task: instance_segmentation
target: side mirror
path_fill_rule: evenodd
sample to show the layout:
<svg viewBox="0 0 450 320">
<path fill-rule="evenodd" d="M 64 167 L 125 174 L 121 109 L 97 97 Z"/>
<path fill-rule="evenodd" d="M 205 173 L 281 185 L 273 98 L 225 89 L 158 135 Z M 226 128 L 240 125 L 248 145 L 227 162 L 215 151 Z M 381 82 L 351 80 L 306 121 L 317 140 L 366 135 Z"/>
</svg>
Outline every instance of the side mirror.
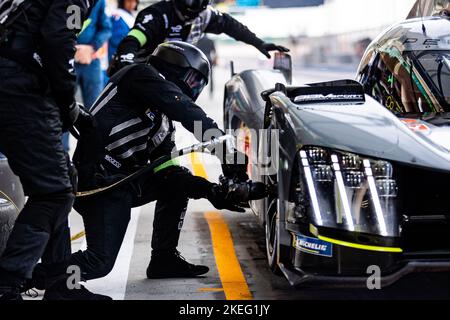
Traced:
<svg viewBox="0 0 450 320">
<path fill-rule="evenodd" d="M 275 54 L 274 63 L 274 68 L 275 70 L 279 70 L 282 72 L 286 79 L 288 84 L 292 84 L 292 67 L 293 69 L 292 62 L 292 58 L 289 54 L 280 52 L 276 52 Z"/>
</svg>

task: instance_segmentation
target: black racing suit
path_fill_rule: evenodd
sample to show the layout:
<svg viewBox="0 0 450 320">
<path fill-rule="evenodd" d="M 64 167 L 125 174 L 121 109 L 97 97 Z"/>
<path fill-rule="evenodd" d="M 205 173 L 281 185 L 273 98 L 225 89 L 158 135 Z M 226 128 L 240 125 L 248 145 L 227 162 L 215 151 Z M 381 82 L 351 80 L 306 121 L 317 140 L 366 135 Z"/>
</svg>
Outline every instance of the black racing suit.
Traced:
<svg viewBox="0 0 450 320">
<path fill-rule="evenodd" d="M 202 133 L 209 129 L 217 129 L 217 136 L 223 134 L 212 119 L 208 118 L 202 109 L 193 102 L 176 86 L 162 77 L 156 69 L 149 65 L 138 64 L 124 68 L 113 76 L 93 107 L 92 112 L 97 122 L 102 138 L 101 156 L 79 152 L 88 141 L 80 141 L 74 158 L 79 172 L 79 187 L 83 190 L 92 190 L 112 183 L 132 173 L 146 164 L 172 152 L 175 146 L 172 140 L 173 127 L 172 120 L 180 122 L 189 131 L 194 132 L 194 124 L 197 120 L 202 123 Z M 123 187 L 92 196 L 77 198 L 74 207 L 83 217 L 87 240 L 87 250 L 74 253 L 65 265 L 79 265 L 83 279 L 88 280 L 106 276 L 113 267 L 124 237 L 130 217 L 131 209 L 156 200 L 156 206 L 152 244 L 153 254 L 166 253 L 176 250 L 181 229 L 189 198 L 194 199 L 206 198 L 213 184 L 202 178 L 193 176 L 187 169 L 174 165 L 149 176 L 145 176 Z M 41 266 L 49 278 L 60 270 L 64 270 L 65 266 Z M 100 161 L 90 161 L 94 157 Z"/>
<path fill-rule="evenodd" d="M 75 80 L 71 64 L 75 51 L 76 34 L 80 31 L 75 24 L 69 29 L 67 21 L 70 20 L 69 6 L 77 6 L 81 21 L 89 11 L 88 5 L 93 1 L 77 0 L 29 0 L 33 3 L 25 10 L 21 14 L 10 26 L 8 40 L 0 44 L 0 152 L 7 156 L 11 169 L 19 177 L 28 200 L 17 220 L 3 255 L 0 260 L 0 287 L 18 287 L 23 280 L 31 277 L 33 269 L 40 258 L 50 262 L 64 260 L 70 252 L 70 244 L 67 220 L 74 198 L 68 161 L 61 142 L 62 128 L 61 117 L 74 102 Z"/>
<path fill-rule="evenodd" d="M 244 25 L 236 20 L 228 14 L 220 12 L 210 6 L 199 14 L 199 16 L 192 21 L 185 21 L 181 20 L 177 13 L 172 1 L 161 1 L 142 10 L 137 17 L 134 26 L 126 38 L 122 40 L 115 55 L 115 58 L 110 69 L 110 73 L 114 73 L 119 69 L 121 65 L 130 64 L 138 57 L 148 57 L 156 48 L 160 44 L 166 41 L 172 41 L 177 40 L 195 44 L 202 38 L 205 33 L 219 34 L 224 33 L 239 41 L 241 41 L 259 48 L 265 43 L 260 39 Z"/>
</svg>

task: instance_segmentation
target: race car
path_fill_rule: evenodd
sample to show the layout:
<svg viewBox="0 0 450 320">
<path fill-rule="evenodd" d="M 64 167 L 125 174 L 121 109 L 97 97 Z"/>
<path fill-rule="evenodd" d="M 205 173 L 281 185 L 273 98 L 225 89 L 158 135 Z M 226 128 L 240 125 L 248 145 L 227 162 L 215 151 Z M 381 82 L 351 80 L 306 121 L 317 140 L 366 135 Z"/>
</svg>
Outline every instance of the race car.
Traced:
<svg viewBox="0 0 450 320">
<path fill-rule="evenodd" d="M 8 164 L 6 157 L 0 153 L 0 257 L 5 247 L 7 240 L 20 210 L 24 207 L 25 199 L 21 185 L 18 177 L 13 174 Z"/>
<path fill-rule="evenodd" d="M 388 28 L 370 45 L 359 67 L 356 80 L 344 80 L 292 86 L 287 70 L 249 70 L 233 75 L 226 85 L 224 102 L 225 128 L 237 131 L 239 144 L 251 159 L 248 171 L 253 180 L 265 182 L 272 191 L 267 199 L 251 202 L 250 207 L 265 227 L 268 264 L 273 272 L 283 274 L 293 286 L 315 285 L 338 286 L 366 286 L 370 275 L 376 270 L 380 272 L 382 286 L 391 285 L 407 274 L 415 272 L 450 272 L 450 155 L 450 21 L 446 14 L 407 20 Z M 289 57 L 278 56 L 279 60 L 289 61 Z"/>
</svg>

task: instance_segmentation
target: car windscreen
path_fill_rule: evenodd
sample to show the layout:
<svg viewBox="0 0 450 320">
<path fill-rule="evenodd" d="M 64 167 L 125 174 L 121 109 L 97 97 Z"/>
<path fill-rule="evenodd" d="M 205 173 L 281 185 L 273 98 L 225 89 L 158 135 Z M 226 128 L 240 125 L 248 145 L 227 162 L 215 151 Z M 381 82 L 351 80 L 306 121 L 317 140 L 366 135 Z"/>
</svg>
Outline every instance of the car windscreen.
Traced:
<svg viewBox="0 0 450 320">
<path fill-rule="evenodd" d="M 418 70 L 422 73 L 425 80 L 430 86 L 437 97 L 447 110 L 445 111 L 449 111 L 450 103 L 450 52 L 442 51 L 423 51 L 421 52 L 412 52 L 410 55 L 415 63 Z"/>
<path fill-rule="evenodd" d="M 450 76 L 449 51 L 414 51 L 404 52 L 392 47 L 382 51 L 377 59 L 375 77 L 378 80 L 373 83 L 371 95 L 377 99 L 390 110 L 396 113 L 450 112 L 449 90 Z"/>
<path fill-rule="evenodd" d="M 408 19 L 421 17 L 426 16 L 435 16 L 439 15 L 442 16 L 447 14 L 450 10 L 450 0 L 417 0 L 409 14 Z"/>
</svg>

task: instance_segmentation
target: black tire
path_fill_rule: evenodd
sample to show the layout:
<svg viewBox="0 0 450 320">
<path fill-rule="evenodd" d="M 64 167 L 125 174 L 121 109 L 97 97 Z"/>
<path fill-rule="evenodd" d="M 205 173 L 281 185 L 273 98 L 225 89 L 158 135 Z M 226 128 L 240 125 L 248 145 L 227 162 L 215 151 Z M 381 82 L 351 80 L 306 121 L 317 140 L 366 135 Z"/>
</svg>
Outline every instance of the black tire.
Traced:
<svg viewBox="0 0 450 320">
<path fill-rule="evenodd" d="M 266 247 L 268 264 L 271 271 L 276 275 L 283 275 L 278 265 L 279 257 L 279 240 L 278 236 L 279 232 L 278 216 L 279 218 L 278 205 L 279 201 L 277 195 L 271 194 L 266 200 L 265 230 L 266 242 Z M 278 183 L 278 178 L 277 174 L 265 177 L 265 184 L 271 187 L 276 188 Z M 270 131 L 270 124 L 268 128 Z"/>
<path fill-rule="evenodd" d="M 0 257 L 4 249 L 19 212 L 18 211 L 22 209 L 25 203 L 25 199 L 21 185 L 18 177 L 14 175 L 8 165 L 6 158 L 0 153 Z"/>
<path fill-rule="evenodd" d="M 282 276 L 282 273 L 278 265 L 279 258 L 278 241 L 278 199 L 275 197 L 270 197 L 265 200 L 266 201 L 265 224 L 265 234 L 267 258 L 269 267 L 272 272 L 276 275 Z M 247 127 L 245 123 L 241 119 L 236 119 L 234 122 L 233 120 L 232 129 L 243 129 Z M 276 186 L 277 184 L 277 175 L 265 177 L 265 183 Z"/>
<path fill-rule="evenodd" d="M 1 256 L 6 246 L 7 241 L 14 225 L 14 223 L 18 215 L 17 209 L 15 207 L 12 203 L 1 198 L 0 199 L 0 256 Z"/>
<path fill-rule="evenodd" d="M 279 256 L 278 243 L 278 222 L 277 224 L 278 216 L 278 199 L 268 199 L 268 205 L 266 215 L 265 229 L 266 239 L 266 248 L 268 264 L 270 269 L 273 273 L 277 275 L 281 275 L 281 271 L 278 265 Z"/>
<path fill-rule="evenodd" d="M 246 143 L 250 143 L 248 136 L 239 136 L 238 134 L 237 138 L 238 142 L 238 147 L 237 149 L 241 152 L 246 154 L 250 161 L 251 158 L 250 153 L 250 145 Z M 245 130 L 249 129 L 245 122 L 237 118 L 233 119 L 232 128 L 234 130 L 241 130 L 238 132 L 242 132 Z M 247 169 L 247 173 L 251 178 L 251 168 L 250 165 Z M 239 139 L 244 139 L 244 141 L 240 143 Z M 240 149 L 239 146 L 244 146 L 243 150 Z M 247 150 L 246 151 L 247 146 L 249 149 Z"/>
</svg>

